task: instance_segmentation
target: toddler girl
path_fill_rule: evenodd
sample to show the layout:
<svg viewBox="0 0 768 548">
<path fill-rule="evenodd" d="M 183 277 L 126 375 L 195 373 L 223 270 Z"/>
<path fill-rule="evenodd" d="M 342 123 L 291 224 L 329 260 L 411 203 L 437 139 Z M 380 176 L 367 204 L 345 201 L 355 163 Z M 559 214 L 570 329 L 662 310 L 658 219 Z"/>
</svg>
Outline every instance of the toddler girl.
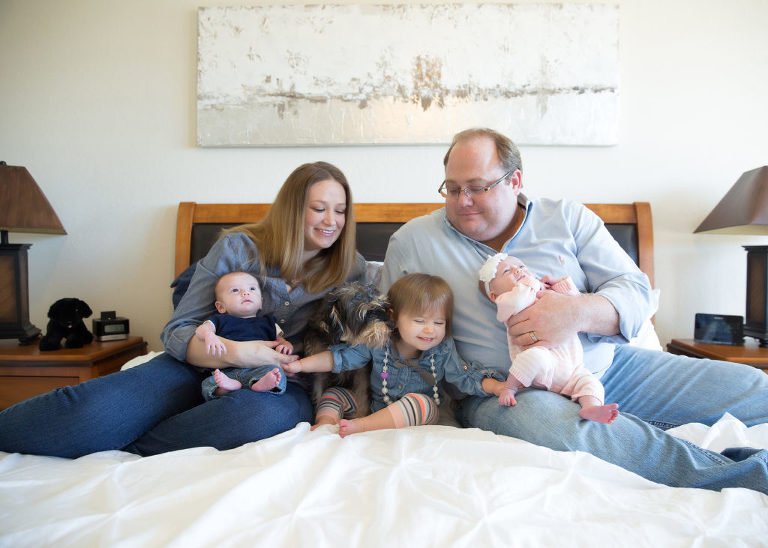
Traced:
<svg viewBox="0 0 768 548">
<path fill-rule="evenodd" d="M 444 379 L 468 393 L 483 394 L 482 379 L 464 374 L 453 340 L 449 335 L 453 306 L 453 295 L 449 286 L 442 278 L 425 274 L 408 274 L 391 285 L 388 295 L 394 329 L 389 341 L 381 348 L 340 344 L 330 349 L 283 366 L 287 374 L 302 372 L 339 372 L 361 368 L 372 362 L 370 381 L 372 393 L 370 415 L 355 419 L 341 418 L 355 415 L 356 403 L 347 389 L 333 387 L 325 392 L 318 403 L 316 424 L 338 424 L 341 437 L 365 431 L 436 423 L 439 416 L 438 409 L 442 395 L 438 384 Z"/>
</svg>

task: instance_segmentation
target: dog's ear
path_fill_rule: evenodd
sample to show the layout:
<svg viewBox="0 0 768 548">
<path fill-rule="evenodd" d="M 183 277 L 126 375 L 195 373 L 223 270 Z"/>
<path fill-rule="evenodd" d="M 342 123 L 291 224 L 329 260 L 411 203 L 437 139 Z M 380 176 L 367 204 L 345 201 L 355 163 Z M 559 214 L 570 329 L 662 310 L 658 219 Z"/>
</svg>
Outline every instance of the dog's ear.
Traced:
<svg viewBox="0 0 768 548">
<path fill-rule="evenodd" d="M 81 300 L 77 299 L 76 302 L 76 309 L 79 314 L 84 318 L 90 317 L 93 313 L 91 309 L 87 303 Z"/>
<path fill-rule="evenodd" d="M 331 336 L 333 340 L 341 340 L 344 334 L 344 324 L 342 320 L 341 316 L 337 307 L 333 306 L 330 310 L 328 315 L 329 323 L 328 328 L 328 332 Z"/>
<path fill-rule="evenodd" d="M 339 293 L 338 289 L 336 289 L 326 294 L 325 299 L 326 303 L 331 305 L 339 301 L 340 294 Z"/>
<path fill-rule="evenodd" d="M 61 304 L 61 300 L 57 300 L 59 301 L 54 302 L 49 308 L 47 315 L 48 319 L 56 319 L 58 316 L 58 309 L 60 308 Z"/>
</svg>

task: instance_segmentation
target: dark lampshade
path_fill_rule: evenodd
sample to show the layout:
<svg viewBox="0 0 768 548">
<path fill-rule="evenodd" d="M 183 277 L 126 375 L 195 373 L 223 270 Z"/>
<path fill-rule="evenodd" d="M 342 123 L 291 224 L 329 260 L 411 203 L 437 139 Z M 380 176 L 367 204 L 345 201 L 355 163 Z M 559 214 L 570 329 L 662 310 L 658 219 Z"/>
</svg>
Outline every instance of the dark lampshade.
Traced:
<svg viewBox="0 0 768 548">
<path fill-rule="evenodd" d="M 701 232 L 725 234 L 768 235 L 768 165 L 744 173 L 731 188 L 694 232 Z M 744 334 L 759 340 L 761 346 L 768 346 L 768 246 L 745 246 L 747 253 L 747 286 Z"/>
<path fill-rule="evenodd" d="M 768 166 L 765 166 L 746 172 L 741 176 L 694 232 L 704 232 L 730 234 L 755 234 L 759 235 L 768 234 Z"/>
<path fill-rule="evenodd" d="M 0 223 L 0 231 L 34 233 L 67 234 L 56 213 L 34 179 L 25 167 L 17 166 L 0 165 Z"/>
<path fill-rule="evenodd" d="M 23 345 L 36 339 L 41 331 L 29 322 L 28 258 L 27 254 L 30 244 L 9 244 L 8 232 L 28 232 L 59 234 L 66 234 L 61 222 L 42 191 L 25 167 L 9 166 L 0 161 L 0 339 L 18 338 Z"/>
</svg>

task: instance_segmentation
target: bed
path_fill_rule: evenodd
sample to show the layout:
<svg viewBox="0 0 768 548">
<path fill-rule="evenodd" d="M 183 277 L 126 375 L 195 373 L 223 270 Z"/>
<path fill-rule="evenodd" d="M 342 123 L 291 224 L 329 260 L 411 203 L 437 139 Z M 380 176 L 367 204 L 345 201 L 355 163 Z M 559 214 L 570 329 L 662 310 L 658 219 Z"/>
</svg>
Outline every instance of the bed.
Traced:
<svg viewBox="0 0 768 548">
<path fill-rule="evenodd" d="M 0 453 L 0 546 L 318 546 L 447 545 L 458 546 L 549 545 L 768 546 L 768 496 L 742 488 L 717 492 L 661 486 L 582 452 L 562 453 L 476 429 L 430 426 L 364 433 L 341 439 L 330 426 L 311 431 L 304 422 L 278 436 L 226 451 L 198 448 L 144 458 L 118 451 L 101 452 L 74 460 Z M 204 253 L 222 227 L 257 220 L 270 206 L 262 204 L 198 204 L 184 201 L 178 208 L 175 269 L 177 276 Z M 650 205 L 640 202 L 629 204 L 593 204 L 588 206 L 603 218 L 614 236 L 653 281 L 653 236 Z M 389 234 L 405 221 L 438 208 L 440 204 L 355 204 L 360 249 L 371 263 L 382 260 Z M 690 424 L 674 429 L 673 434 L 714 450 L 743 445 L 768 448 L 768 424 L 749 428 L 727 414 L 712 427 Z M 659 347 L 651 325 L 649 338 L 635 343 Z"/>
</svg>

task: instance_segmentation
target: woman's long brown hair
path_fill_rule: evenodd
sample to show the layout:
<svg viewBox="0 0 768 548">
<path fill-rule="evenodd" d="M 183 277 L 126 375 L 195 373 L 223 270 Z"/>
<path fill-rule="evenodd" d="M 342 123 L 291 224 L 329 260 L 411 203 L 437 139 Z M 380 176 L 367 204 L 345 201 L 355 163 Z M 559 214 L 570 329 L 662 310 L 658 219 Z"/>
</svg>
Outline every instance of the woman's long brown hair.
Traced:
<svg viewBox="0 0 768 548">
<path fill-rule="evenodd" d="M 281 276 L 290 283 L 301 283 L 308 292 L 315 293 L 340 284 L 346 280 L 356 262 L 356 235 L 352 198 L 348 182 L 342 171 L 330 163 L 320 161 L 301 165 L 291 173 L 283 184 L 269 211 L 263 220 L 257 223 L 239 226 L 229 230 L 244 232 L 254 241 L 259 250 L 262 267 L 278 267 Z M 306 262 L 302 262 L 305 249 L 305 220 L 308 203 L 309 190 L 315 183 L 332 179 L 342 186 L 346 197 L 345 224 L 337 240 L 328 248 L 322 250 Z"/>
</svg>

